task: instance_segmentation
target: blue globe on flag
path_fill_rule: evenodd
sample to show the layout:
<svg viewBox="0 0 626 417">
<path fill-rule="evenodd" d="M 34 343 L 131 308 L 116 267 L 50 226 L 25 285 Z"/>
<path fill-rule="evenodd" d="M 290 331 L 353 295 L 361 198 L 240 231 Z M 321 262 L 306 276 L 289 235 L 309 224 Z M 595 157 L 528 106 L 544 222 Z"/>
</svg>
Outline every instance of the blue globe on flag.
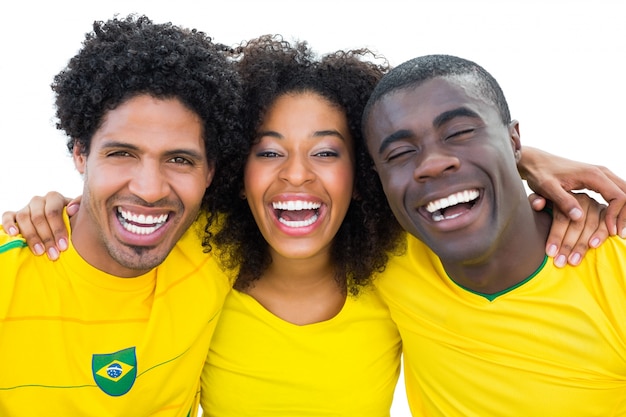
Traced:
<svg viewBox="0 0 626 417">
<path fill-rule="evenodd" d="M 112 363 L 107 369 L 107 375 L 108 375 L 112 378 L 116 378 L 120 376 L 122 372 L 122 368 L 120 364 L 116 363 Z"/>
</svg>

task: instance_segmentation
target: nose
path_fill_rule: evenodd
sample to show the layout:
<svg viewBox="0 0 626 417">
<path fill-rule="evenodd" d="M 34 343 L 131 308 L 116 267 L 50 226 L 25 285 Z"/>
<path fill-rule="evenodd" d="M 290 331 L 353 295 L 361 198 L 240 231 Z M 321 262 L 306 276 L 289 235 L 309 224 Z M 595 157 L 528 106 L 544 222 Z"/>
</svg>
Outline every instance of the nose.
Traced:
<svg viewBox="0 0 626 417">
<path fill-rule="evenodd" d="M 418 160 L 413 174 L 416 181 L 423 181 L 443 175 L 445 173 L 456 171 L 460 165 L 460 161 L 458 157 L 442 151 L 443 150 L 430 148 L 431 149 L 424 149 L 421 156 Z"/>
<path fill-rule="evenodd" d="M 294 155 L 290 155 L 285 160 L 280 170 L 280 178 L 288 182 L 292 185 L 297 186 L 313 180 L 315 178 L 315 174 L 306 156 Z"/>
<path fill-rule="evenodd" d="M 168 196 L 170 189 L 169 183 L 165 174 L 161 169 L 160 164 L 156 161 L 144 161 L 137 166 L 130 181 L 129 187 L 130 192 L 148 203 L 154 203 Z"/>
</svg>

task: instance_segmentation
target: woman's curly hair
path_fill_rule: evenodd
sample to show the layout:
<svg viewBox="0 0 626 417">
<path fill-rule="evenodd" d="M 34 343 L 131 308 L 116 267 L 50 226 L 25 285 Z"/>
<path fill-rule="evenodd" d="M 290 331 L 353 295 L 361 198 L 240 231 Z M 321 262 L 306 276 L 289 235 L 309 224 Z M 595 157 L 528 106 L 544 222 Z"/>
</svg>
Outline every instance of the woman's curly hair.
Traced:
<svg viewBox="0 0 626 417">
<path fill-rule="evenodd" d="M 376 63 L 380 59 L 367 49 L 340 51 L 317 58 L 306 42 L 297 42 L 292 45 L 277 35 L 266 35 L 242 44 L 231 51 L 231 58 L 243 80 L 244 92 L 244 123 L 247 137 L 251 145 L 268 110 L 277 98 L 289 93 L 312 92 L 321 96 L 346 113 L 350 132 L 354 140 L 356 157 L 355 176 L 355 187 L 357 198 L 353 198 L 345 218 L 332 243 L 331 257 L 336 267 L 336 278 L 341 287 L 351 294 L 357 294 L 361 288 L 370 282 L 374 273 L 384 269 L 389 253 L 400 248 L 403 234 L 388 205 L 377 175 L 359 175 L 373 170 L 373 164 L 367 152 L 361 131 L 361 114 L 370 94 L 377 82 L 388 69 L 388 62 Z M 219 196 L 223 201 L 221 227 L 214 237 L 222 260 L 227 267 L 239 270 L 234 287 L 243 290 L 261 276 L 272 261 L 268 246 L 261 233 L 246 202 L 239 196 L 244 187 L 243 178 L 244 170 L 242 166 L 231 174 L 235 178 L 230 187 L 220 191 Z"/>
<path fill-rule="evenodd" d="M 66 68 L 56 75 L 51 86 L 56 96 L 57 128 L 64 130 L 69 137 L 67 146 L 71 153 L 76 145 L 82 153 L 88 154 L 92 137 L 101 125 L 106 114 L 131 98 L 144 94 L 159 98 L 177 98 L 202 119 L 207 160 L 215 165 L 215 175 L 211 186 L 205 194 L 202 207 L 208 214 L 214 211 L 209 198 L 214 189 L 228 187 L 231 180 L 230 172 L 240 169 L 247 155 L 248 139 L 244 136 L 241 116 L 241 83 L 238 75 L 224 53 L 224 46 L 215 43 L 203 32 L 181 28 L 170 23 L 155 24 L 146 16 L 130 15 L 124 18 L 93 22 L 93 31 L 86 34 L 80 52 L 70 60 Z"/>
</svg>

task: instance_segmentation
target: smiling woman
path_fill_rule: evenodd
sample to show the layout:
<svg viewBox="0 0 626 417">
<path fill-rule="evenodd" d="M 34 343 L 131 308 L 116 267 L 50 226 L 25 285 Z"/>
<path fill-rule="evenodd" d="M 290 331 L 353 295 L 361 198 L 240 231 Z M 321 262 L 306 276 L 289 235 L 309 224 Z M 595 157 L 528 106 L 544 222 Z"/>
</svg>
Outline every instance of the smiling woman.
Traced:
<svg viewBox="0 0 626 417">
<path fill-rule="evenodd" d="M 310 258 L 329 248 L 345 217 L 353 195 L 354 171 L 354 146 L 345 115 L 337 111 L 335 106 L 322 97 L 314 93 L 295 93 L 280 96 L 269 108 L 261 125 L 246 165 L 244 180 L 244 192 L 261 233 L 269 245 L 273 268 L 280 268 L 278 257 L 297 258 Z"/>
<path fill-rule="evenodd" d="M 223 204 L 223 226 L 214 239 L 223 261 L 236 274 L 234 289 L 227 297 L 202 378 L 202 407 L 209 416 L 343 415 L 388 416 L 400 365 L 400 343 L 397 331 L 371 282 L 375 272 L 384 266 L 389 252 L 400 246 L 402 233 L 386 206 L 382 192 L 359 176 L 366 157 L 359 124 L 366 98 L 387 67 L 369 62 L 370 51 L 342 51 L 317 58 L 306 43 L 291 44 L 278 37 L 264 36 L 234 49 L 232 56 L 244 81 L 246 123 L 252 148 L 244 165 L 229 189 L 217 193 Z M 234 327 L 246 332 L 233 332 Z"/>
</svg>

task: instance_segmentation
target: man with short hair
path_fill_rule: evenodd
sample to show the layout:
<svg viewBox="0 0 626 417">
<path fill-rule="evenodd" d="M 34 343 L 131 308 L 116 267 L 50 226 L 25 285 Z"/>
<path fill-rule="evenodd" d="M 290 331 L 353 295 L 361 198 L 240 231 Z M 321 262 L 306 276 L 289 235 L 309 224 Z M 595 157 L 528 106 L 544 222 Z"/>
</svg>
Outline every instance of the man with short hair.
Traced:
<svg viewBox="0 0 626 417">
<path fill-rule="evenodd" d="M 521 154 L 519 123 L 510 118 L 507 102 L 495 79 L 477 64 L 454 56 L 437 55 L 417 58 L 400 65 L 384 77 L 371 96 L 363 119 L 366 141 L 394 215 L 410 235 L 407 255 L 391 259 L 379 286 L 402 335 L 408 398 L 414 416 L 626 416 L 626 245 L 616 236 L 588 254 L 577 267 L 556 268 L 543 252 L 551 223 L 550 213 L 532 211 L 515 164 Z"/>
<path fill-rule="evenodd" d="M 12 238 L 0 232 L 0 415 L 35 415 L 186 416 L 197 412 L 200 374 L 229 283 L 202 249 L 201 232 L 189 227 L 198 217 L 204 198 L 218 165 L 233 157 L 220 146 L 228 141 L 246 143 L 238 132 L 238 77 L 208 36 L 167 24 L 155 24 L 143 15 L 94 23 L 94 30 L 86 36 L 82 49 L 53 80 L 59 128 L 65 130 L 75 166 L 84 178 L 83 198 L 78 213 L 65 222 L 71 226 L 69 249 L 57 263 L 33 255 L 21 238 Z"/>
</svg>

